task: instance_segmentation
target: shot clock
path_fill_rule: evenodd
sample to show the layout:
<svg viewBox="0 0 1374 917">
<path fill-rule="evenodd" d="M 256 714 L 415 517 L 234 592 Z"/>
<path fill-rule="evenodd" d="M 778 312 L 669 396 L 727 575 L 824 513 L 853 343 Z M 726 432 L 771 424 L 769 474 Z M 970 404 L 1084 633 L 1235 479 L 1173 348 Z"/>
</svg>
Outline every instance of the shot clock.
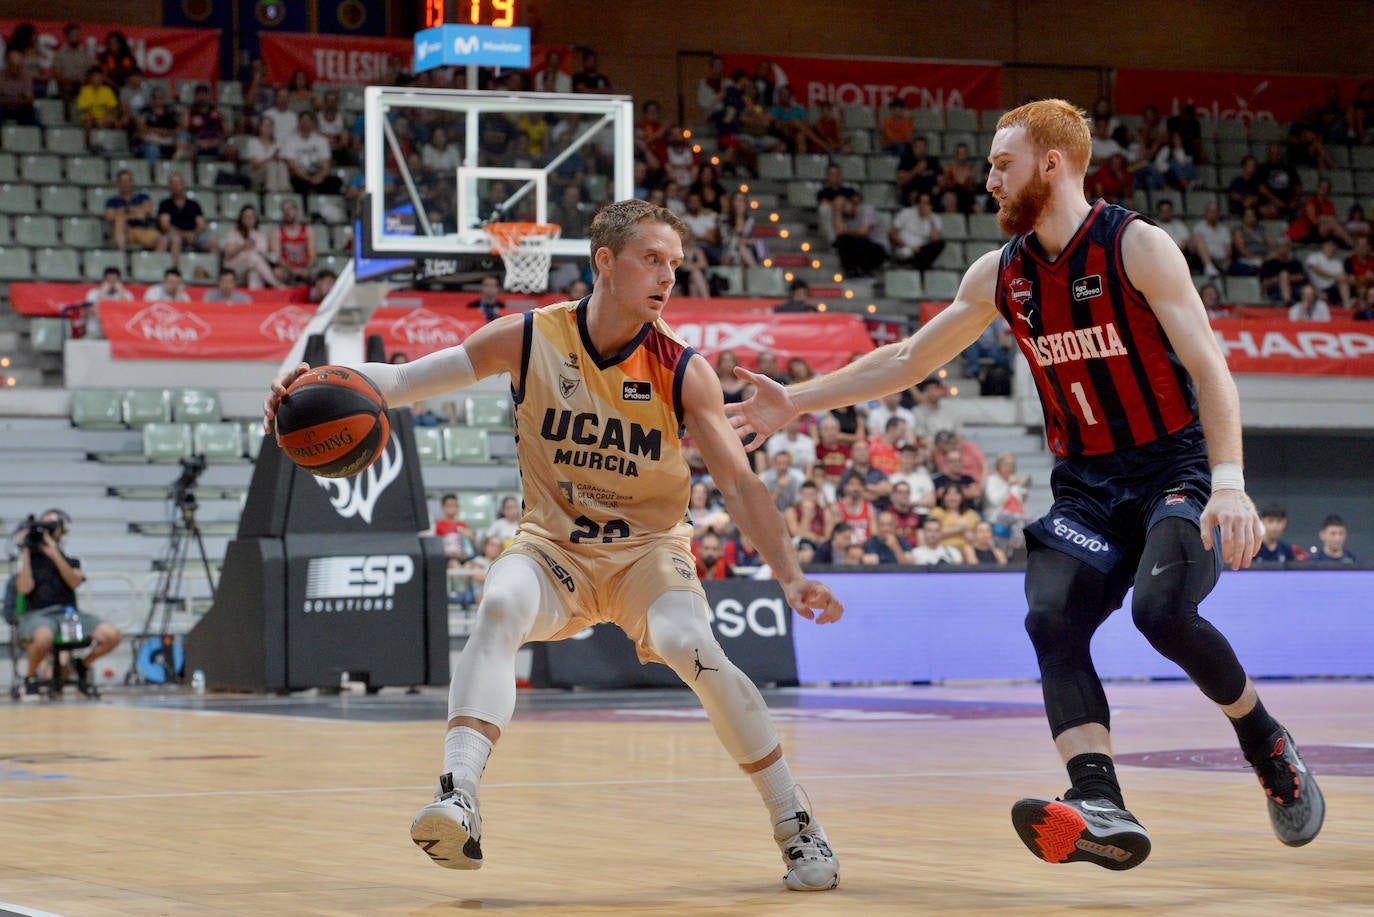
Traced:
<svg viewBox="0 0 1374 917">
<path fill-rule="evenodd" d="M 519 0 L 422 0 L 424 13 L 422 20 L 425 28 L 431 28 L 447 24 L 485 26 L 500 28 L 509 28 L 515 26 L 519 10 Z"/>
</svg>

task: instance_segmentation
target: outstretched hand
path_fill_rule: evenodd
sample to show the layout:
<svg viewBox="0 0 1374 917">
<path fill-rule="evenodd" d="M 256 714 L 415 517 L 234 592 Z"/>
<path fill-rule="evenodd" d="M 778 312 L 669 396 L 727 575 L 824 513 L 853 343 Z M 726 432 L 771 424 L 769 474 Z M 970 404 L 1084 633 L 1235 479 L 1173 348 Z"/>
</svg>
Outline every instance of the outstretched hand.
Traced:
<svg viewBox="0 0 1374 917">
<path fill-rule="evenodd" d="M 1223 489 L 1213 493 L 1202 513 L 1199 524 L 1204 548 L 1210 551 L 1220 547 L 1223 562 L 1235 570 L 1249 567 L 1260 546 L 1263 535 L 1263 525 L 1250 498 L 1241 490 Z M 1214 545 L 1213 528 L 1219 528 L 1221 545 Z"/>
<path fill-rule="evenodd" d="M 802 579 L 783 586 L 786 599 L 789 605 L 800 615 L 819 624 L 831 623 L 840 619 L 844 611 L 844 607 L 825 584 L 809 579 Z"/>
<path fill-rule="evenodd" d="M 264 422 L 264 432 L 270 434 L 274 432 L 276 412 L 286 391 L 297 378 L 310 369 L 309 363 L 301 362 L 294 368 L 285 372 L 274 378 L 270 386 L 270 391 L 263 404 Z"/>
<path fill-rule="evenodd" d="M 768 377 L 737 366 L 734 370 L 737 377 L 755 386 L 755 393 L 743 403 L 726 404 L 726 413 L 730 423 L 742 440 L 746 440 L 746 450 L 751 452 L 759 448 L 769 436 L 788 423 L 797 413 L 796 407 L 786 387 Z"/>
</svg>

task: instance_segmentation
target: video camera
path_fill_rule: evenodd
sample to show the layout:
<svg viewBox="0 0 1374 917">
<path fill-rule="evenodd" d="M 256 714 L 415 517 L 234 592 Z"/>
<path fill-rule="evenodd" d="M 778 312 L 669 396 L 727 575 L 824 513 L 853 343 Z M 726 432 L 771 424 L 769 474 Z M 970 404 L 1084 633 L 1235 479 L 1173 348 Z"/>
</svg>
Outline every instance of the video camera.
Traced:
<svg viewBox="0 0 1374 917">
<path fill-rule="evenodd" d="M 56 538 L 61 531 L 62 527 L 61 522 L 56 520 L 41 520 L 31 514 L 25 519 L 25 530 L 23 545 L 31 549 L 39 549 L 44 545 L 45 533 Z"/>
<path fill-rule="evenodd" d="M 189 458 L 182 458 L 180 462 L 182 469 L 181 475 L 172 485 L 170 496 L 178 506 L 185 510 L 193 510 L 197 507 L 194 492 L 200 476 L 206 468 L 206 458 L 202 455 L 196 455 Z"/>
</svg>

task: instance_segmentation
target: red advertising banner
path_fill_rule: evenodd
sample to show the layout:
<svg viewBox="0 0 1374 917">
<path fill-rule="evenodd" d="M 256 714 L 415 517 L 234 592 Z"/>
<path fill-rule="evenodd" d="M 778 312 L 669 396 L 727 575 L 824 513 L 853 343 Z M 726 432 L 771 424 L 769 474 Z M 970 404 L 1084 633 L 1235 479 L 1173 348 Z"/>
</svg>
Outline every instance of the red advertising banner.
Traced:
<svg viewBox="0 0 1374 917">
<path fill-rule="evenodd" d="M 1340 85 L 1343 106 L 1352 100 L 1362 79 L 1285 74 L 1237 73 L 1132 69 L 1116 70 L 1115 103 L 1117 112 L 1138 115 L 1146 105 L 1154 104 L 1165 118 L 1175 113 L 1184 105 L 1190 102 L 1196 106 L 1198 117 L 1204 121 L 1237 120 L 1247 124 L 1258 121 L 1269 121 L 1285 124 L 1298 118 L 1305 106 L 1317 107 L 1325 103 L 1328 86 Z"/>
<path fill-rule="evenodd" d="M 281 301 L 236 305 L 209 303 L 162 303 L 106 301 L 99 304 L 98 313 L 114 359 L 282 360 L 314 314 L 315 306 Z M 795 355 L 806 359 L 818 373 L 844 366 L 852 356 L 874 349 L 863 320 L 854 314 L 761 314 L 697 310 L 711 308 L 709 300 L 688 300 L 670 315 L 670 325 L 678 335 L 709 358 L 731 349 L 746 368 L 756 366 L 759 352 L 772 351 L 783 364 Z M 387 354 L 402 353 L 412 359 L 460 343 L 484 324 L 477 312 L 462 305 L 390 305 L 377 310 L 366 326 L 366 333 L 380 335 Z"/>
<path fill-rule="evenodd" d="M 304 70 L 312 84 L 318 82 L 338 86 L 361 86 L 382 84 L 390 69 L 411 70 L 414 46 L 413 40 L 301 33 L 264 33 L 260 37 L 261 50 L 269 82 L 286 84 L 295 71 Z"/>
<path fill-rule="evenodd" d="M 739 67 L 752 75 L 762 61 L 772 63 L 774 83 L 790 85 L 798 102 L 808 108 L 826 100 L 838 106 L 858 106 L 870 108 L 887 105 L 893 98 L 902 98 L 908 108 L 957 109 L 997 109 L 1002 107 L 1001 66 L 991 63 L 955 63 L 886 59 L 811 57 L 785 57 L 751 54 L 721 54 L 727 75 Z"/>
<path fill-rule="evenodd" d="M 124 34 L 140 67 L 147 76 L 155 78 L 197 80 L 214 83 L 219 77 L 220 33 L 215 30 L 79 23 L 83 41 L 94 57 L 102 50 L 109 31 L 118 31 Z M 64 21 L 42 21 L 24 20 L 35 27 L 37 47 L 45 68 L 51 66 L 53 54 L 65 41 L 63 31 L 68 23 Z M 0 19 L 0 33 L 6 38 L 13 33 L 20 20 Z M 0 38 L 1 47 L 5 38 Z"/>
<path fill-rule="evenodd" d="M 1278 320 L 1231 319 L 1214 321 L 1213 331 L 1231 370 L 1236 373 L 1298 375 L 1374 376 L 1374 328 L 1363 322 L 1294 322 Z"/>
</svg>

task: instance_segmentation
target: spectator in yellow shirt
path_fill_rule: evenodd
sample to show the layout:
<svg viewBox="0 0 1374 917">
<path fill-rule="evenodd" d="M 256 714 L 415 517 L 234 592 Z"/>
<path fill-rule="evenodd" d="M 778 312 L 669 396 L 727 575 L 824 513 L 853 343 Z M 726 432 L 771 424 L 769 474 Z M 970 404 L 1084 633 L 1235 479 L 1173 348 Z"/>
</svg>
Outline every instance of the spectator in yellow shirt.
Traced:
<svg viewBox="0 0 1374 917">
<path fill-rule="evenodd" d="M 112 128 L 117 125 L 120 107 L 117 95 L 108 82 L 104 72 L 100 67 L 92 66 L 87 73 L 87 78 L 77 95 L 76 104 L 88 145 L 90 130 L 98 128 Z"/>
</svg>

